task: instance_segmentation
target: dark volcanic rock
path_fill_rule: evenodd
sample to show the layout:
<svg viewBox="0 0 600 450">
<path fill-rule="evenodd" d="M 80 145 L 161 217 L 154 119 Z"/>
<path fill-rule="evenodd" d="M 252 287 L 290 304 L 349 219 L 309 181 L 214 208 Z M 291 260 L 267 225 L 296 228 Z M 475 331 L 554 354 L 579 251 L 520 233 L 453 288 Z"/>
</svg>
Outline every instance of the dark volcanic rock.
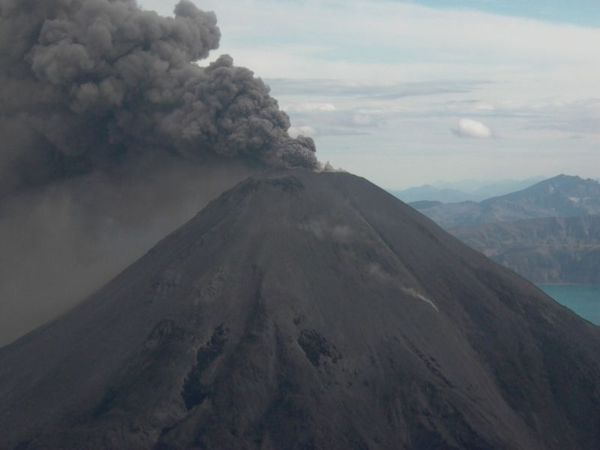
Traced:
<svg viewBox="0 0 600 450">
<path fill-rule="evenodd" d="M 227 193 L 88 300 L 68 314 L 0 350 L 0 449 L 401 449 L 600 449 L 600 330 L 566 310 L 525 281 L 465 246 L 427 219 L 365 180 L 346 174 L 317 174 L 296 170 L 249 180 Z"/>
</svg>

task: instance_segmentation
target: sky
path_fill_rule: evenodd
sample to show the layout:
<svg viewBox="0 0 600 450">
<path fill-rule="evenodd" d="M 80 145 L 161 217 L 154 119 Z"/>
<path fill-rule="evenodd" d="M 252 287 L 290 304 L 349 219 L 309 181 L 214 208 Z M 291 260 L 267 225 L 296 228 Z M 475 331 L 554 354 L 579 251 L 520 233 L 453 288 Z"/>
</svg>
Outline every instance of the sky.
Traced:
<svg viewBox="0 0 600 450">
<path fill-rule="evenodd" d="M 238 65 L 247 66 L 271 86 L 272 92 L 294 123 L 290 133 L 309 135 L 315 139 L 320 159 L 391 189 L 469 179 L 488 181 L 553 176 L 562 173 L 600 179 L 600 2 L 596 0 L 280 0 L 194 0 L 201 9 L 216 11 L 223 36 L 220 49 L 213 54 L 231 54 Z M 169 14 L 177 0 L 140 0 L 142 7 Z"/>
</svg>

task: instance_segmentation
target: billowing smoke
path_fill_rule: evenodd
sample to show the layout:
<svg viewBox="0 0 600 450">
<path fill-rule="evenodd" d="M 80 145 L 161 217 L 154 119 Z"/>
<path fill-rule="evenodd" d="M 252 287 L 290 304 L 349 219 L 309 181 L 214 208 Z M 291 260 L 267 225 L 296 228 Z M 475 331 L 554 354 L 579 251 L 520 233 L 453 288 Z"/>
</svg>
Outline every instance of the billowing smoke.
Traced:
<svg viewBox="0 0 600 450">
<path fill-rule="evenodd" d="M 0 345 L 53 315 L 100 285 L 140 255 L 165 234 L 185 221 L 209 200 L 251 172 L 267 167 L 318 167 L 313 140 L 301 136 L 294 139 L 288 133 L 289 119 L 270 95 L 268 87 L 249 70 L 235 66 L 228 55 L 202 67 L 197 62 L 208 57 L 210 51 L 218 48 L 220 33 L 214 14 L 199 10 L 193 3 L 183 0 L 175 7 L 174 17 L 161 17 L 153 12 L 141 10 L 134 0 L 0 0 L 0 248 L 0 329 L 16 329 L 0 339 Z"/>
<path fill-rule="evenodd" d="M 175 7 L 175 16 L 166 18 L 139 8 L 134 0 L 1 0 L 0 7 L 0 130 L 4 142 L 0 159 L 0 177 L 3 191 L 108 167 L 155 152 L 165 152 L 189 159 L 238 158 L 268 165 L 315 167 L 314 144 L 308 138 L 292 139 L 288 136 L 289 120 L 269 94 L 268 88 L 247 69 L 234 66 L 230 56 L 223 56 L 205 68 L 195 64 L 219 46 L 220 33 L 214 14 L 201 11 L 193 3 L 183 0 Z"/>
</svg>

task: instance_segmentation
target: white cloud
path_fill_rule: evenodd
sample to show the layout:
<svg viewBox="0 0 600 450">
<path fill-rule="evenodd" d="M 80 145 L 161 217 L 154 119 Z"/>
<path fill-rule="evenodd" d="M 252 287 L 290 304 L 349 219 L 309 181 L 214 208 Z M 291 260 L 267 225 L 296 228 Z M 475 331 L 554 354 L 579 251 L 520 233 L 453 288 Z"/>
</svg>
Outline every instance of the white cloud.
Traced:
<svg viewBox="0 0 600 450">
<path fill-rule="evenodd" d="M 491 138 L 493 134 L 492 130 L 488 126 L 481 122 L 474 120 L 464 118 L 459 120 L 457 126 L 452 130 L 455 135 L 462 138 L 475 138 L 484 139 Z"/>
<path fill-rule="evenodd" d="M 288 105 L 283 107 L 284 110 L 290 112 L 297 112 L 301 113 L 314 112 L 332 112 L 336 111 L 336 107 L 331 103 L 307 102 L 301 103 Z"/>
<path fill-rule="evenodd" d="M 299 136 L 312 137 L 314 136 L 316 132 L 315 129 L 309 126 L 293 126 L 288 130 L 288 134 L 293 138 L 295 138 Z"/>
<path fill-rule="evenodd" d="M 352 118 L 352 123 L 359 126 L 368 126 L 373 124 L 374 122 L 373 118 L 369 115 L 365 114 L 355 114 Z"/>
</svg>

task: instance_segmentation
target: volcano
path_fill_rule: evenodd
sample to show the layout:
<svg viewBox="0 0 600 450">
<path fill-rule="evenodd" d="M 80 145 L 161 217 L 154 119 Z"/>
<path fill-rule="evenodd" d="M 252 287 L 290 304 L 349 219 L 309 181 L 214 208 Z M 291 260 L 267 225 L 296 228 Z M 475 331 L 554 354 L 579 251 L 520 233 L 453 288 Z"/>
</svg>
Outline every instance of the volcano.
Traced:
<svg viewBox="0 0 600 450">
<path fill-rule="evenodd" d="M 364 179 L 349 174 L 288 170 L 248 179 L 227 192 L 94 295 L 62 317 L 0 350 L 0 449 L 582 449 L 600 448 L 600 329 L 563 308 L 525 280 L 460 243 L 422 215 Z"/>
</svg>

